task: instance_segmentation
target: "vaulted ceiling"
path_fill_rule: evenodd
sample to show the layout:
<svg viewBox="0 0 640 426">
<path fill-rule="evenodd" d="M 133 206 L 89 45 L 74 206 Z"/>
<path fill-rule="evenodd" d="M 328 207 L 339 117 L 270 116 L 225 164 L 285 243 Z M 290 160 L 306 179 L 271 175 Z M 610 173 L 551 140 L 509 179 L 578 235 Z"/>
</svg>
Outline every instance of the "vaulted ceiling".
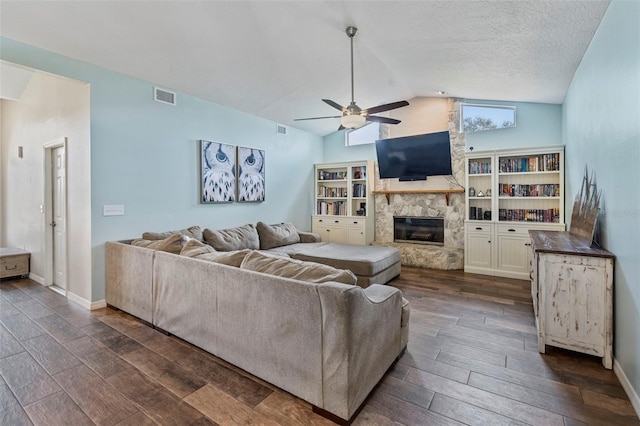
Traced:
<svg viewBox="0 0 640 426">
<path fill-rule="evenodd" d="M 345 106 L 350 102 L 349 40 L 344 29 L 350 24 L 360 28 L 354 42 L 355 100 L 363 108 L 419 96 L 432 97 L 444 90 L 451 97 L 561 104 L 577 68 L 607 8 L 609 1 L 285 1 L 0 1 L 0 35 L 96 65 L 284 124 L 324 135 L 337 129 L 339 119 L 293 122 L 297 118 L 340 114 L 320 100 L 325 97 Z"/>
</svg>

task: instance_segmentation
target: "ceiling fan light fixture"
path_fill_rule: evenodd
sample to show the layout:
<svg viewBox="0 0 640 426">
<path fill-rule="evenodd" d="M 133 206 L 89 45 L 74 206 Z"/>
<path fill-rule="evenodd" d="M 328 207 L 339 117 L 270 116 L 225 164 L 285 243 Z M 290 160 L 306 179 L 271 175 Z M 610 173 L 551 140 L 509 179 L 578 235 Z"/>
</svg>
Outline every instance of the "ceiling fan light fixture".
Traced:
<svg viewBox="0 0 640 426">
<path fill-rule="evenodd" d="M 358 114 L 359 115 L 343 115 L 341 118 L 341 125 L 348 129 L 356 129 L 362 127 L 366 122 L 366 117 Z"/>
</svg>

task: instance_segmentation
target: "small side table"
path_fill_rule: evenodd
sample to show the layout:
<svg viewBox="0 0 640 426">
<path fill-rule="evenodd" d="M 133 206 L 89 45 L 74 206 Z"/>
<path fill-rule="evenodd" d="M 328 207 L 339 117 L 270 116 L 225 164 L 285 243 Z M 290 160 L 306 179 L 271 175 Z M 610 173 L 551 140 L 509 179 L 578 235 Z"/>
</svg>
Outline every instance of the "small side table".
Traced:
<svg viewBox="0 0 640 426">
<path fill-rule="evenodd" d="M 29 274 L 30 252 L 16 248 L 0 248 L 0 279 L 10 277 L 20 276 L 23 278 L 27 277 Z"/>
</svg>

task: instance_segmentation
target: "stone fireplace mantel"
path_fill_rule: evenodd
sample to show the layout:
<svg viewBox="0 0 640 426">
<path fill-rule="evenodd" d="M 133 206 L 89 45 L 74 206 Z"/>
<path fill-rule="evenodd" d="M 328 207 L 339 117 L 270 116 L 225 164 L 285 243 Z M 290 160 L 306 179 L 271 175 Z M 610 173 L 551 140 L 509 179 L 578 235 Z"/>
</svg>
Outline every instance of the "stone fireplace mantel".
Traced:
<svg viewBox="0 0 640 426">
<path fill-rule="evenodd" d="M 439 193 L 444 193 L 447 205 L 449 205 L 449 195 L 452 193 L 464 193 L 466 189 L 462 188 L 455 188 L 451 189 L 435 189 L 413 190 L 375 190 L 371 192 L 374 194 L 384 194 L 387 200 L 387 204 L 390 204 L 390 194 L 416 194 Z"/>
</svg>

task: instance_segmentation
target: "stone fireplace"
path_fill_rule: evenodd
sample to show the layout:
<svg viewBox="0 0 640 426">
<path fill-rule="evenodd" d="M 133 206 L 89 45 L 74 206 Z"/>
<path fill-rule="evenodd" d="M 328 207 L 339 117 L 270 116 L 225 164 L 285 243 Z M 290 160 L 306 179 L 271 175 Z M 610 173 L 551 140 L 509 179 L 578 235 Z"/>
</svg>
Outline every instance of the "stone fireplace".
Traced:
<svg viewBox="0 0 640 426">
<path fill-rule="evenodd" d="M 464 182 L 464 155 L 465 145 L 464 134 L 459 134 L 459 100 L 450 98 L 448 106 L 453 176 L 445 177 L 437 176 L 421 182 L 391 182 L 387 179 L 381 181 L 377 169 L 375 177 L 375 190 L 390 191 L 390 194 L 375 194 L 375 245 L 391 246 L 400 249 L 402 265 L 448 270 L 464 269 L 464 193 L 452 193 L 447 196 L 443 193 L 434 193 L 424 192 L 429 190 L 460 189 Z M 405 241 L 397 241 L 394 224 L 397 217 L 440 219 L 442 226 L 442 242 L 438 244 L 425 244 L 425 241 L 411 241 L 401 237 Z M 429 231 L 422 229 L 422 235 L 418 233 L 415 239 L 429 239 Z"/>
</svg>

